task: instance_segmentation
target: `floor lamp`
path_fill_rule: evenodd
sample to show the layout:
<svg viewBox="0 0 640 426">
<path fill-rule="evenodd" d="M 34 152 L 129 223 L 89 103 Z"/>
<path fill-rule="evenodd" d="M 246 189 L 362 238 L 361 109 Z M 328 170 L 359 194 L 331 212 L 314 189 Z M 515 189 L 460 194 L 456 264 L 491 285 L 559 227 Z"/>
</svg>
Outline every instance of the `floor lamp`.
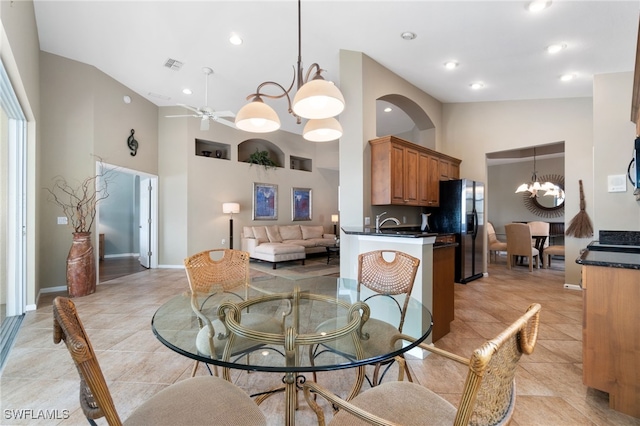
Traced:
<svg viewBox="0 0 640 426">
<path fill-rule="evenodd" d="M 337 224 L 339 220 L 339 215 L 337 214 L 332 214 L 331 216 L 331 220 L 333 224 L 333 232 L 337 239 L 340 236 L 338 235 L 337 234 Z"/>
<path fill-rule="evenodd" d="M 230 249 L 233 249 L 233 213 L 239 213 L 240 207 L 238 203 L 223 203 L 223 213 L 230 214 L 230 232 L 229 239 Z"/>
</svg>

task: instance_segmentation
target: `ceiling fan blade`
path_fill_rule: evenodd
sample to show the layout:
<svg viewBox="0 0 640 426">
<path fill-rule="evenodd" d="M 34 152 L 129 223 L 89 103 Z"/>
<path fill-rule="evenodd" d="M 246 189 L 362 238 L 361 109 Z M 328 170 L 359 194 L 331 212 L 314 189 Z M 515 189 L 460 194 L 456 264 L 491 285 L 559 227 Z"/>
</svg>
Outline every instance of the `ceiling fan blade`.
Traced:
<svg viewBox="0 0 640 426">
<path fill-rule="evenodd" d="M 214 120 L 219 123 L 230 127 L 236 129 L 238 129 L 237 128 L 234 122 L 218 116 L 219 117 L 213 117 L 213 121 Z"/>
<path fill-rule="evenodd" d="M 201 116 L 194 114 L 188 114 L 186 115 L 166 115 L 165 117 L 169 118 L 186 117 L 195 117 L 197 118 Z"/>
<path fill-rule="evenodd" d="M 213 115 L 219 117 L 229 117 L 234 118 L 235 116 L 235 114 L 233 112 L 229 111 L 217 111 L 213 112 Z"/>
<path fill-rule="evenodd" d="M 209 120 L 205 115 L 201 120 L 200 126 L 200 130 L 203 131 L 208 131 L 209 129 Z"/>
<path fill-rule="evenodd" d="M 185 108 L 193 111 L 197 113 L 199 116 L 202 115 L 202 111 L 199 109 L 195 107 L 184 104 L 178 104 L 176 105 L 181 106 Z"/>
</svg>

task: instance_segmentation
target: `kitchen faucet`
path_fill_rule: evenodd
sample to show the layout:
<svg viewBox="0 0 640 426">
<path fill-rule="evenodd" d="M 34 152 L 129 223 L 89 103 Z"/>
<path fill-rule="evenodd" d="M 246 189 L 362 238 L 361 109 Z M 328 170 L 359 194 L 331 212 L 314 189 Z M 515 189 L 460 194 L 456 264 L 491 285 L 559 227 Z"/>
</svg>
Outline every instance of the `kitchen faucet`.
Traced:
<svg viewBox="0 0 640 426">
<path fill-rule="evenodd" d="M 376 232 L 380 232 L 380 228 L 385 222 L 389 221 L 393 221 L 396 225 L 400 225 L 400 221 L 397 219 L 393 217 L 389 217 L 384 219 L 385 220 L 380 221 L 381 217 L 387 213 L 388 212 L 384 212 L 377 215 L 376 216 L 375 220 Z"/>
</svg>

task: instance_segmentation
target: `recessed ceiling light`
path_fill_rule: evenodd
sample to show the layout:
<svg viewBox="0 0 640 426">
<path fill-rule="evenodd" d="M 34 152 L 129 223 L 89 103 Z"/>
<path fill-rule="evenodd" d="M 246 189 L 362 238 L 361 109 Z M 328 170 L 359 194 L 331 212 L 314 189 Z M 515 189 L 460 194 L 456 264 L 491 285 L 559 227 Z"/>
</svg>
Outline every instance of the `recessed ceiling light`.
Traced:
<svg viewBox="0 0 640 426">
<path fill-rule="evenodd" d="M 388 107 L 387 107 L 382 111 L 387 112 L 391 112 L 392 110 L 392 108 Z"/>
<path fill-rule="evenodd" d="M 528 11 L 533 13 L 541 11 L 547 8 L 553 3 L 549 0 L 535 0 L 533 1 L 532 1 L 526 6 Z"/>
<path fill-rule="evenodd" d="M 546 49 L 548 53 L 553 54 L 557 53 L 566 48 L 568 46 L 565 44 L 554 44 L 547 46 L 547 48 Z"/>
<path fill-rule="evenodd" d="M 130 96 L 126 95 L 124 95 L 123 98 L 124 103 L 126 104 L 130 104 L 132 100 Z"/>
<path fill-rule="evenodd" d="M 475 90 L 476 90 L 480 89 L 484 87 L 484 84 L 480 82 L 476 82 L 471 84 L 470 83 L 470 87 Z"/>
<path fill-rule="evenodd" d="M 193 93 L 192 90 L 191 90 L 187 88 L 186 88 L 182 90 L 183 93 L 187 95 L 191 95 Z"/>
<path fill-rule="evenodd" d="M 449 61 L 444 63 L 445 68 L 450 69 L 454 69 L 458 67 L 458 62 L 454 61 Z"/>
<path fill-rule="evenodd" d="M 407 31 L 402 33 L 401 36 L 404 40 L 412 40 L 416 38 L 417 36 L 415 33 Z"/>
<path fill-rule="evenodd" d="M 560 77 L 561 81 L 566 82 L 571 81 L 576 78 L 576 74 L 574 73 L 572 74 L 565 74 Z"/>
<path fill-rule="evenodd" d="M 243 42 L 243 40 L 238 34 L 232 33 L 229 38 L 229 42 L 234 45 L 241 45 Z"/>
</svg>

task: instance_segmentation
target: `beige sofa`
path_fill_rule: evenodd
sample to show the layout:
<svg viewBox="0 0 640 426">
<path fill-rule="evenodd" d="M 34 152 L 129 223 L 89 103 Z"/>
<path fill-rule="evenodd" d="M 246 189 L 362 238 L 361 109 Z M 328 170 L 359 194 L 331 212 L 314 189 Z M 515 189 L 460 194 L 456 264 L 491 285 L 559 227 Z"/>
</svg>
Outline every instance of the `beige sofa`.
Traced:
<svg viewBox="0 0 640 426">
<path fill-rule="evenodd" d="M 263 226 L 243 227 L 241 239 L 241 247 L 243 251 L 249 252 L 251 258 L 273 263 L 273 270 L 278 262 L 297 260 L 302 260 L 302 265 L 308 253 L 325 253 L 327 246 L 335 245 L 335 234 L 325 234 L 323 225 L 273 225 Z"/>
</svg>

